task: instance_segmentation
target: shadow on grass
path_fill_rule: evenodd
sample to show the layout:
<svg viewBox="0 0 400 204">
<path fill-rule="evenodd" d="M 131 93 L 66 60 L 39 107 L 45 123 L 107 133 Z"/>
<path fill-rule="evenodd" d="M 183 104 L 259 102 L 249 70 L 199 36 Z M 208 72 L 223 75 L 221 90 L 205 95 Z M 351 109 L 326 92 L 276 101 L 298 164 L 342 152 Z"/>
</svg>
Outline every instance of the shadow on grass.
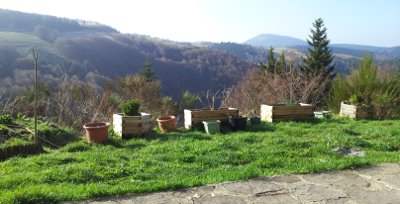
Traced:
<svg viewBox="0 0 400 204">
<path fill-rule="evenodd" d="M 211 136 L 201 132 L 197 131 L 183 130 L 185 131 L 180 131 L 165 133 L 150 132 L 145 134 L 143 137 L 143 139 L 148 140 L 159 140 L 163 141 L 174 140 L 185 139 L 189 138 L 195 140 L 211 140 Z"/>
<path fill-rule="evenodd" d="M 260 123 L 262 124 L 254 125 L 248 125 L 246 131 L 247 132 L 254 132 L 252 133 L 261 132 L 272 132 L 276 130 L 276 128 L 272 123 L 264 122 L 264 121 Z"/>
<path fill-rule="evenodd" d="M 126 146 L 123 143 L 122 139 L 120 139 L 112 137 L 110 138 L 105 142 L 104 141 L 103 145 L 107 145 L 112 146 L 116 148 L 122 148 Z"/>
</svg>

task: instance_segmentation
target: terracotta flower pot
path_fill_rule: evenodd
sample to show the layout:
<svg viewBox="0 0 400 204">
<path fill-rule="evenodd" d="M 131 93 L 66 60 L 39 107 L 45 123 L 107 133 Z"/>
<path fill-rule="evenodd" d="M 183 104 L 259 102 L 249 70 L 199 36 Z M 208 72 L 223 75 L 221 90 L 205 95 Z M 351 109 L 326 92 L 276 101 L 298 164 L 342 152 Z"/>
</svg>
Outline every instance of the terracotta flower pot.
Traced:
<svg viewBox="0 0 400 204">
<path fill-rule="evenodd" d="M 157 118 L 157 122 L 161 132 L 164 133 L 169 131 L 173 131 L 176 130 L 176 117 L 172 115 L 170 116 L 164 116 Z"/>
<path fill-rule="evenodd" d="M 86 139 L 88 143 L 92 142 L 100 144 L 101 143 L 108 140 L 108 131 L 109 123 L 101 122 L 97 123 L 94 123 L 86 124 L 83 126 L 86 131 Z"/>
</svg>

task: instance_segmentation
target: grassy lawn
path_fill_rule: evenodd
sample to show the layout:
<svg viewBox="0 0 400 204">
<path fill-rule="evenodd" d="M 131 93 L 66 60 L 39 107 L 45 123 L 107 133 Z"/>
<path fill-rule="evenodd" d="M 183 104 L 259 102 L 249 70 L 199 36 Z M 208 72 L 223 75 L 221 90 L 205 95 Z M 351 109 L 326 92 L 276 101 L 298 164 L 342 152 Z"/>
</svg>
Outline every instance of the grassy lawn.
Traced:
<svg viewBox="0 0 400 204">
<path fill-rule="evenodd" d="M 0 148 L 2 148 L 21 145 L 32 144 L 34 143 L 32 134 L 34 129 L 34 122 L 33 118 L 27 118 L 23 117 L 25 118 L 13 119 L 12 124 L 0 124 Z M 53 144 L 54 145 L 50 147 L 59 147 L 77 139 L 76 135 L 74 133 L 75 131 L 71 128 L 58 126 L 54 123 L 39 119 L 38 122 L 38 132 L 41 137 Z M 44 143 L 48 145 L 48 143 L 42 142 Z"/>
<path fill-rule="evenodd" d="M 356 167 L 381 163 L 400 161 L 400 121 L 391 120 L 383 121 L 353 121 L 345 119 L 334 119 L 312 122 L 285 122 L 249 127 L 250 131 L 214 135 L 210 136 L 199 132 L 185 132 L 160 135 L 153 133 L 141 139 L 122 140 L 114 137 L 106 145 L 91 145 L 79 140 L 58 150 L 53 150 L 49 153 L 25 158 L 16 158 L 0 163 L 0 203 L 48 203 L 69 200 L 79 200 L 107 196 L 175 189 L 228 181 L 246 179 L 253 177 L 293 173 L 305 173 Z M 334 147 L 356 148 L 365 152 L 366 157 L 348 157 L 332 151 Z"/>
</svg>

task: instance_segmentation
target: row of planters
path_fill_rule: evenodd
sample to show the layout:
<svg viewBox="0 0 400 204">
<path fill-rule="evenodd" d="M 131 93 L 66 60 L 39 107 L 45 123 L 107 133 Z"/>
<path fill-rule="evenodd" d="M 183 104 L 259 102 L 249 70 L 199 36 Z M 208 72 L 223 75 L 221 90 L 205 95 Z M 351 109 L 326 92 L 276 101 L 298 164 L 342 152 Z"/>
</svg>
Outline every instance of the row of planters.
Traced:
<svg viewBox="0 0 400 204">
<path fill-rule="evenodd" d="M 244 116 L 239 116 L 239 110 L 235 108 L 222 108 L 220 109 L 208 109 L 184 110 L 184 128 L 188 129 L 204 127 L 205 132 L 212 134 L 220 132 L 220 128 L 221 124 L 228 124 L 231 130 L 246 130 L 248 118 Z M 136 101 L 130 100 L 121 106 L 121 113 L 117 113 L 113 115 L 113 129 L 115 134 L 125 138 L 129 138 L 141 136 L 142 134 L 150 131 L 154 124 L 154 120 L 151 114 L 138 111 L 140 106 Z M 253 116 L 249 118 L 251 124 L 255 125 L 260 123 L 261 120 L 268 122 L 273 122 L 285 120 L 303 120 L 315 118 L 324 118 L 330 116 L 330 111 L 314 112 L 314 107 L 310 104 L 299 103 L 301 104 L 282 104 L 266 105 L 262 104 L 260 110 L 260 116 Z M 109 123 L 93 123 L 83 126 L 86 130 L 86 137 L 88 142 L 102 143 L 108 139 L 108 131 Z M 358 119 L 368 118 L 368 113 L 366 107 L 359 105 L 352 105 L 346 102 L 342 102 L 341 107 L 340 115 Z M 161 133 L 163 133 L 176 130 L 176 116 L 163 116 L 156 119 Z"/>
</svg>

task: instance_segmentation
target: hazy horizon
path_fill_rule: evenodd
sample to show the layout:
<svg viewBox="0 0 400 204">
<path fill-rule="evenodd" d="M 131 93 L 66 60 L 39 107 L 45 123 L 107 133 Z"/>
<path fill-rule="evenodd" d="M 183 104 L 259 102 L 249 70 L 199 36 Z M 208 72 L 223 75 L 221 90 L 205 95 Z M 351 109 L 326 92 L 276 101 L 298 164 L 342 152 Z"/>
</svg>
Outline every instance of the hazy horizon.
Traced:
<svg viewBox="0 0 400 204">
<path fill-rule="evenodd" d="M 400 6 L 400 1 L 392 0 L 381 1 L 375 0 L 351 0 L 322 1 L 312 0 L 296 1 L 286 0 L 278 1 L 254 0 L 250 2 L 243 0 L 232 1 L 222 0 L 217 1 L 207 0 L 178 0 L 162 1 L 158 0 L 136 1 L 125 1 L 121 0 L 107 1 L 50 0 L 33 1 L 27 0 L 3 0 L 0 4 L 0 8 L 81 20 L 93 21 L 110 26 L 123 33 L 141 34 L 164 39 L 183 42 L 196 42 L 200 41 L 217 42 L 234 42 L 241 43 L 260 34 L 273 34 L 294 37 L 305 41 L 308 36 L 314 20 L 320 17 L 324 19 L 329 39 L 335 44 L 354 44 L 385 47 L 400 46 L 400 26 L 400 13 L 396 11 Z"/>
</svg>

